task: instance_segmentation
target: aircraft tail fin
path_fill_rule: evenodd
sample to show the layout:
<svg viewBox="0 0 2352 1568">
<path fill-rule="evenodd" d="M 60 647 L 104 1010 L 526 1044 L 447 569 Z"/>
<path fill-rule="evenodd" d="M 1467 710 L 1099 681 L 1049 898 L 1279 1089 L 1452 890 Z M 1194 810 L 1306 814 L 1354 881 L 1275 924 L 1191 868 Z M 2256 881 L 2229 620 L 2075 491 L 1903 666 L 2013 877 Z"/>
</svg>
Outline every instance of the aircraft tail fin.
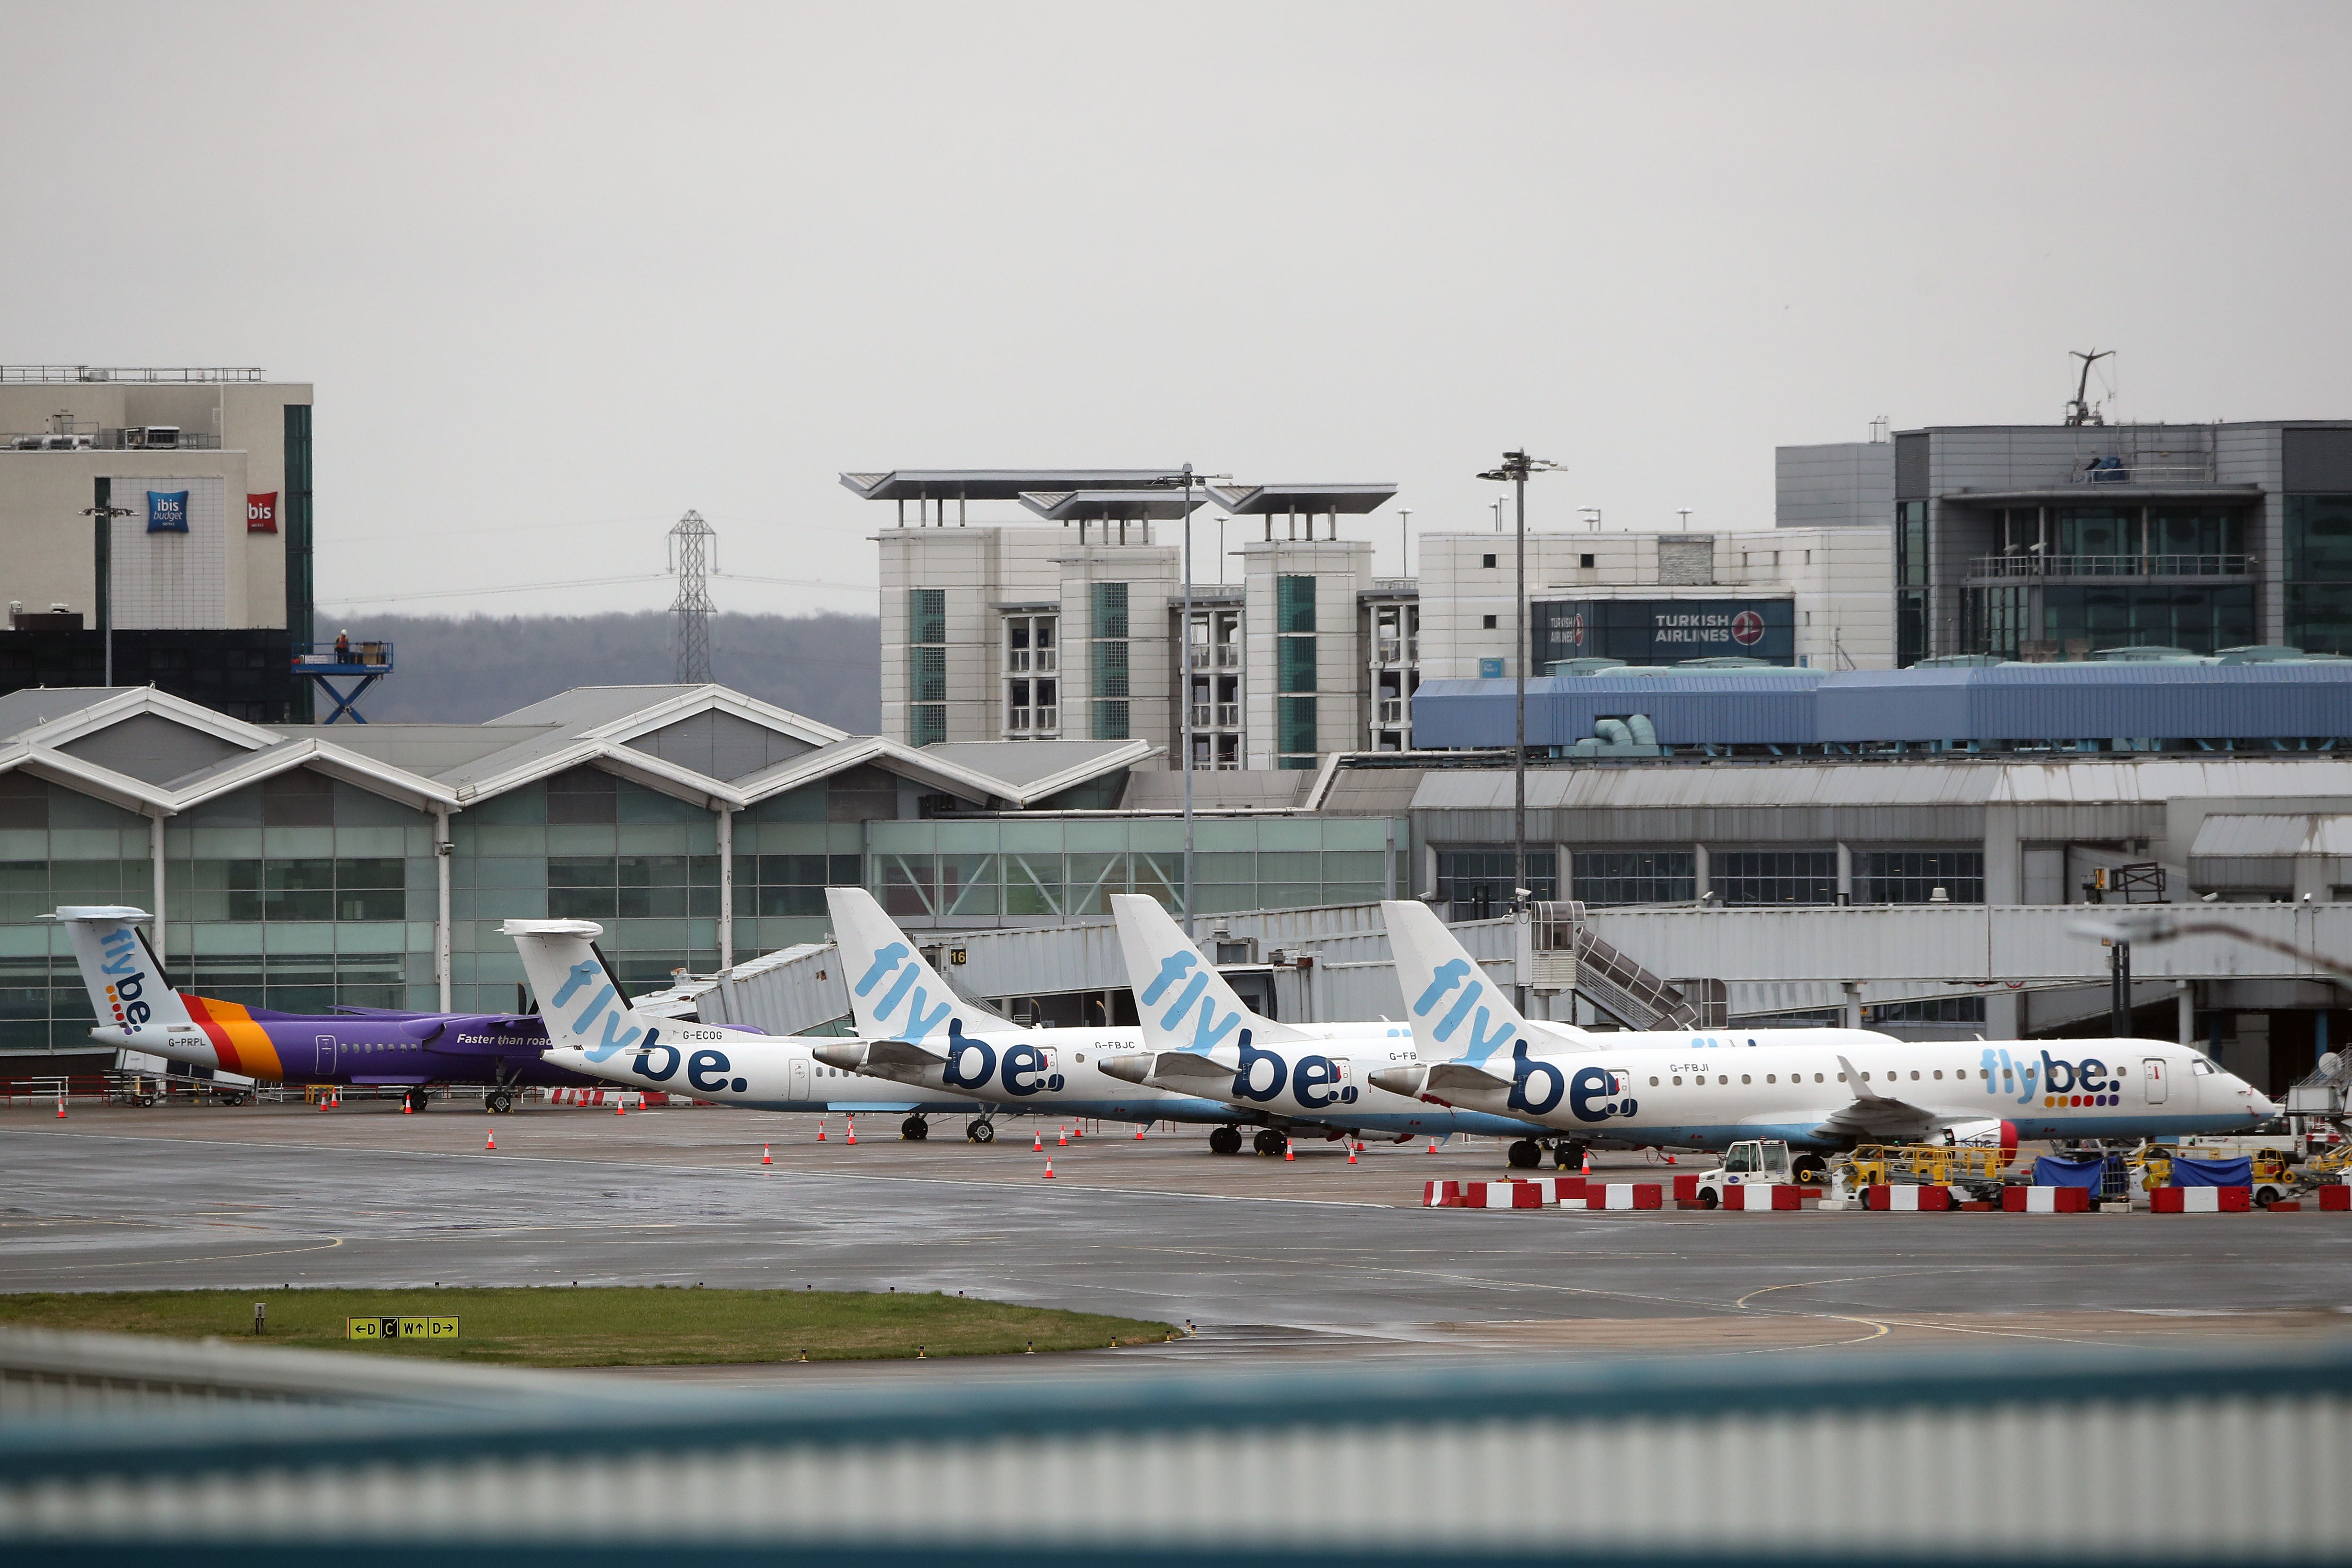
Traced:
<svg viewBox="0 0 2352 1568">
<path fill-rule="evenodd" d="M 60 907 L 48 919 L 66 925 L 98 1025 L 133 1034 L 192 1022 L 183 1000 L 172 990 L 160 963 L 139 926 L 153 918 L 140 909 L 120 906 Z"/>
<path fill-rule="evenodd" d="M 1507 1058 L 1514 1044 L 1528 1039 L 1528 1022 L 1433 911 L 1416 901 L 1387 900 L 1381 905 L 1407 1014 L 1421 1059 L 1431 1064 L 1451 1060 L 1480 1062 L 1499 1050 Z"/>
<path fill-rule="evenodd" d="M 1122 955 L 1147 1045 L 1156 1050 L 1207 1053 L 1235 1039 L 1236 1025 L 1260 1042 L 1308 1039 L 1298 1030 L 1253 1013 L 1156 900 L 1141 895 L 1114 895 L 1111 900 Z"/>
<path fill-rule="evenodd" d="M 870 894 L 859 888 L 828 888 L 825 892 L 857 1035 L 918 1040 L 944 1035 L 950 1020 L 961 1022 L 966 1033 L 992 1036 L 1025 1032 L 1003 1017 L 960 998 Z"/>
<path fill-rule="evenodd" d="M 637 1012 L 621 982 L 594 943 L 604 928 L 593 921 L 577 920 L 507 920 L 501 930 L 516 942 L 530 987 L 537 997 L 551 1047 L 584 1051 L 591 1060 L 602 1060 L 623 1049 L 646 1043 L 652 1031 L 672 1021 Z"/>
</svg>

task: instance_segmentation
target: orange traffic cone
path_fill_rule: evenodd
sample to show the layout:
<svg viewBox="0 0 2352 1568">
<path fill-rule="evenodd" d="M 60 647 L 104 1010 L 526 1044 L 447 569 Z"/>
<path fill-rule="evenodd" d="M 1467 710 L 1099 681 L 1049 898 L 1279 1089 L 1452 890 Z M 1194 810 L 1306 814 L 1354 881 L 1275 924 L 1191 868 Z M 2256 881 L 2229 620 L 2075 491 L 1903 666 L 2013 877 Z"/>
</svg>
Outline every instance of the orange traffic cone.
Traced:
<svg viewBox="0 0 2352 1568">
<path fill-rule="evenodd" d="M 1073 1125 L 1071 1136 L 1075 1138 L 1079 1138 L 1083 1136 L 1084 1128 L 1082 1121 Z"/>
<path fill-rule="evenodd" d="M 854 1116 L 848 1119 L 845 1143 L 854 1146 L 856 1142 Z"/>
<path fill-rule="evenodd" d="M 625 1114 L 625 1103 L 616 1097 L 614 1102 L 615 1116 L 621 1116 Z"/>
<path fill-rule="evenodd" d="M 1295 1150 L 1290 1141 L 1286 1137 L 1284 1158 L 1286 1163 L 1295 1162 Z"/>
<path fill-rule="evenodd" d="M 1589 1177 L 1591 1173 L 1591 1166 L 1589 1150 L 1583 1154 L 1580 1175 Z"/>
<path fill-rule="evenodd" d="M 317 1104 L 319 1110 L 323 1113 L 331 1109 L 331 1097 L 323 1091 L 320 1094 Z"/>
<path fill-rule="evenodd" d="M 1433 1137 L 1428 1143 L 1427 1153 L 1433 1156 L 1437 1152 L 1437 1142 Z"/>
<path fill-rule="evenodd" d="M 763 1166 L 770 1166 L 772 1163 L 770 1146 L 763 1143 L 763 1151 L 761 1163 Z"/>
<path fill-rule="evenodd" d="M 1356 1150 L 1352 1142 L 1349 1147 L 1347 1163 L 1351 1165 L 1359 1163 Z"/>
<path fill-rule="evenodd" d="M 67 1119 L 67 1112 L 64 1094 L 60 1092 L 57 1103 L 57 1119 Z"/>
<path fill-rule="evenodd" d="M 1055 1179 L 1050 1158 L 1049 1156 L 1046 1161 L 1042 1179 Z"/>
<path fill-rule="evenodd" d="M 1142 1141 L 1144 1138 L 1144 1128 L 1139 1124 L 1135 1135 L 1136 1141 Z"/>
<path fill-rule="evenodd" d="M 1066 1128 L 1060 1130 L 1058 1137 L 1058 1146 L 1067 1147 L 1069 1140 Z"/>
<path fill-rule="evenodd" d="M 1033 1152 L 1043 1152 L 1042 1131 L 1033 1133 Z"/>
<path fill-rule="evenodd" d="M 826 1142 L 826 1134 L 823 1119 L 821 1117 L 819 1126 L 817 1142 Z"/>
<path fill-rule="evenodd" d="M 1664 1163 L 1668 1165 L 1673 1165 L 1677 1163 L 1675 1154 L 1669 1153 L 1665 1155 Z"/>
<path fill-rule="evenodd" d="M 486 1137 L 486 1151 L 495 1151 L 496 1147 L 494 1130 Z"/>
<path fill-rule="evenodd" d="M 411 1114 L 414 1110 L 414 1105 L 407 1098 L 404 1097 L 403 1105 L 403 1114 Z"/>
</svg>

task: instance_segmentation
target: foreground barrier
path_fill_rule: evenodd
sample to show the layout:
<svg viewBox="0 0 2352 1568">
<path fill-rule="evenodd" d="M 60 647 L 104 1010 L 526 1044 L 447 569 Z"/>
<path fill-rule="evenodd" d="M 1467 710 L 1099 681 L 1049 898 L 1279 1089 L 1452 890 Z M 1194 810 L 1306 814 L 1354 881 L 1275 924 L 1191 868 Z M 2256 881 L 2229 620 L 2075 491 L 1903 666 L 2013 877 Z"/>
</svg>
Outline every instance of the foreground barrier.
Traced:
<svg viewBox="0 0 2352 1568">
<path fill-rule="evenodd" d="M 1946 1185 L 1922 1184 L 1873 1184 L 1864 1190 L 1864 1206 L 1871 1210 L 1888 1212 L 1948 1212 L 1955 1206 L 1953 1189 Z"/>
<path fill-rule="evenodd" d="M 1800 1209 L 1802 1194 L 1799 1187 L 1787 1184 L 1743 1184 L 1725 1188 L 1722 1193 L 1722 1207 L 1737 1212 L 1795 1212 Z"/>
<path fill-rule="evenodd" d="M 1522 1354 L 1498 1364 L 1196 1367 L 992 1382 L 984 1398 L 953 1396 L 928 1378 L 729 1389 L 382 1362 L 373 1357 L 185 1345 L 139 1363 L 142 1387 L 183 1363 L 229 1396 L 247 1361 L 285 1384 L 296 1364 L 315 1365 L 313 1403 L 269 1405 L 226 1396 L 165 1422 L 137 1407 L 0 1422 L 0 1547 L 19 1561 L 284 1564 L 299 1560 L 452 1564 L 796 1562 L 884 1568 L 946 1559 L 1003 1568 L 1083 1568 L 1129 1559 L 1154 1568 L 1357 1568 L 1399 1563 L 1517 1568 L 1549 1563 L 1828 1565 L 2332 1563 L 2351 1558 L 2352 1348 L 2022 1352 L 1580 1363 Z M 1180 1475 L 1182 1487 L 1023 1484 L 1058 1472 L 1082 1476 Z M 2082 1455 L 2196 1456 L 2194 1478 L 2170 1462 L 2115 1463 L 2087 1476 Z M 13 1354 L 0 1331 L 8 1373 L 56 1379 L 47 1357 Z M 1802 1456 L 1756 1478 L 1756 1455 Z M 373 1381 L 340 1404 L 337 1383 Z"/>
<path fill-rule="evenodd" d="M 2316 1188 L 2317 1207 L 2320 1212 L 2352 1212 L 2352 1187 L 2342 1184 L 2333 1184 Z"/>
<path fill-rule="evenodd" d="M 2250 1212 L 2251 1206 L 2251 1186 L 2226 1186 L 2158 1187 L 2150 1192 L 2152 1212 L 2162 1214 Z"/>
<path fill-rule="evenodd" d="M 2003 1188 L 2001 1207 L 2004 1212 L 2039 1214 L 2090 1213 L 2093 1194 L 2089 1188 L 2075 1186 L 2028 1186 L 2011 1185 Z"/>
</svg>

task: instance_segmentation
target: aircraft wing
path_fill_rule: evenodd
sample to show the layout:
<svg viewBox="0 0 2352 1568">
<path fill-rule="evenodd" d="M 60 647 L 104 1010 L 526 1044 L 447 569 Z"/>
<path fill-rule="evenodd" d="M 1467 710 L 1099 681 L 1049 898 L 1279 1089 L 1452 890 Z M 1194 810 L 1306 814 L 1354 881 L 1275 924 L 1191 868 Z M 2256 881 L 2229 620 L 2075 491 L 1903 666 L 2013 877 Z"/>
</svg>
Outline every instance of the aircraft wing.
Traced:
<svg viewBox="0 0 2352 1568">
<path fill-rule="evenodd" d="M 1822 1137 L 1880 1141 L 1911 1141 L 1924 1136 L 1944 1120 L 1937 1112 L 1875 1090 L 1843 1055 L 1838 1059 L 1854 1100 L 1818 1123 L 1813 1131 Z"/>
</svg>

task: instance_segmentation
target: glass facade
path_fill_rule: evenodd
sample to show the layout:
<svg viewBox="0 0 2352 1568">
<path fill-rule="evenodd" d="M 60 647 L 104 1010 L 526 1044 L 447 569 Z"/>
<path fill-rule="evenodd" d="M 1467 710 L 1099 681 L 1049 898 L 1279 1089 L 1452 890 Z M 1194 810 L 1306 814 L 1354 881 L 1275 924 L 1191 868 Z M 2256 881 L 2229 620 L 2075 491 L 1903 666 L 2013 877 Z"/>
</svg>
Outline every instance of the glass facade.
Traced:
<svg viewBox="0 0 2352 1568">
<path fill-rule="evenodd" d="M 2284 509 L 2287 563 L 2284 641 L 2310 652 L 2352 654 L 2352 495 L 2313 494 L 2286 496 Z"/>
<path fill-rule="evenodd" d="M 1441 848 L 1438 852 L 1438 898 L 1452 903 L 1455 918 L 1483 918 L 1506 912 L 1512 907 L 1517 862 L 1515 847 L 1507 845 Z M 1527 853 L 1528 885 L 1534 900 L 1549 901 L 1557 898 L 1557 857 L 1553 848 L 1529 847 Z"/>
<path fill-rule="evenodd" d="M 1696 855 L 1691 849 L 1579 850 L 1572 855 L 1571 897 L 1589 905 L 1601 906 L 1688 902 L 1696 898 Z"/>
<path fill-rule="evenodd" d="M 1183 823 L 1177 817 L 1106 819 L 1033 818 L 874 823 L 868 887 L 893 916 L 913 922 L 1034 924 L 1048 921 L 1107 918 L 1112 893 L 1141 893 L 1174 910 L 1181 900 Z M 1383 818 L 1200 819 L 1195 825 L 1195 913 L 1377 901 L 1409 885 L 1403 868 L 1409 825 Z M 1391 832 L 1400 847 L 1391 865 L 1389 846 Z"/>
<path fill-rule="evenodd" d="M 1835 903 L 1837 876 L 1835 850 L 1717 851 L 1710 857 L 1711 889 L 1726 906 L 1823 905 Z"/>
<path fill-rule="evenodd" d="M 1090 738 L 1097 740 L 1130 739 L 1130 665 L 1129 584 L 1122 583 L 1097 583 L 1090 585 L 1089 602 L 1090 675 Z"/>
<path fill-rule="evenodd" d="M 1282 575 L 1276 580 L 1276 768 L 1284 770 L 1310 770 L 1318 765 L 1319 743 L 1317 717 L 1317 661 L 1316 579 L 1311 575 Z"/>
<path fill-rule="evenodd" d="M 908 589 L 908 743 L 918 747 L 946 741 L 947 661 L 944 589 Z"/>
<path fill-rule="evenodd" d="M 1927 587 L 1928 582 L 1927 501 L 1915 500 L 1896 503 L 1894 536 L 1896 596 L 1896 667 L 1907 668 L 1928 655 Z"/>
<path fill-rule="evenodd" d="M 1904 849 L 1859 852 L 1854 855 L 1853 898 L 1863 903 L 1930 903 L 1935 889 L 1941 888 L 1951 903 L 1983 903 L 1983 852 L 1970 849 Z"/>
</svg>

